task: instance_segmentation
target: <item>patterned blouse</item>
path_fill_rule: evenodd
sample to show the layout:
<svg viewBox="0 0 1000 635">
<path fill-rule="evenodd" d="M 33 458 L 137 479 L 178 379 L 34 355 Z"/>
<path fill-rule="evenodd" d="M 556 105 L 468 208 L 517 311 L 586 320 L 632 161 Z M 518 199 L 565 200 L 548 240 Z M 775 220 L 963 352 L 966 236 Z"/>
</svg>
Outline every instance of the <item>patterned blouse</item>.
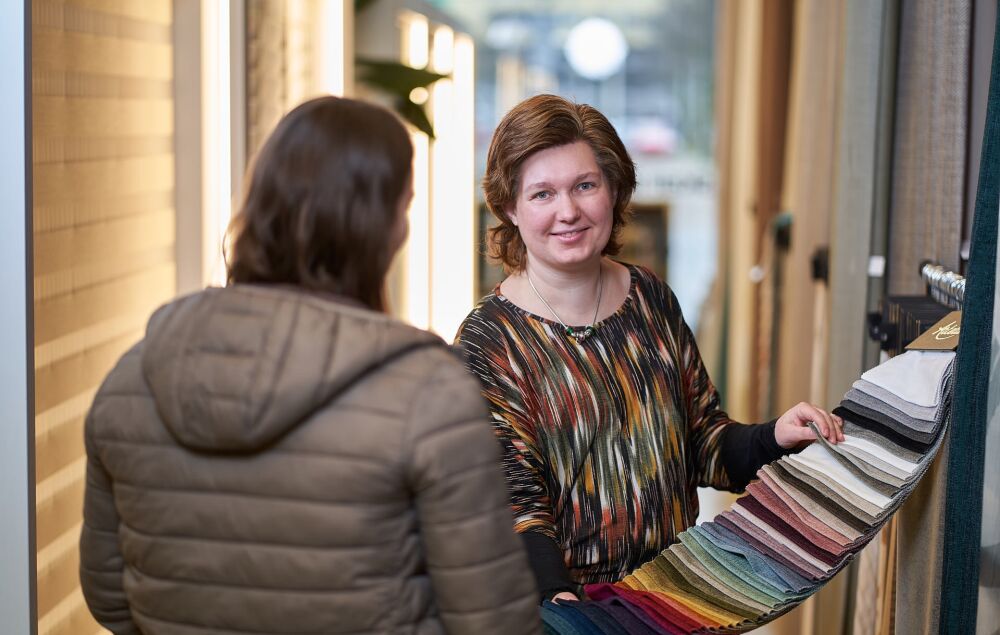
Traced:
<svg viewBox="0 0 1000 635">
<path fill-rule="evenodd" d="M 698 513 L 697 486 L 735 490 L 746 483 L 733 483 L 719 457 L 725 431 L 734 424 L 719 407 L 719 395 L 711 382 L 673 292 L 648 269 L 629 266 L 631 281 L 627 298 L 617 311 L 599 324 L 594 335 L 580 343 L 565 334 L 559 324 L 521 309 L 500 294 L 499 286 L 476 306 L 460 327 L 457 341 L 465 350 L 468 368 L 480 378 L 502 449 L 517 532 L 538 532 L 553 539 L 562 550 L 571 580 L 578 584 L 617 581 L 675 541 L 675 535 L 694 524 Z M 780 454 L 771 433 L 770 454 Z"/>
</svg>

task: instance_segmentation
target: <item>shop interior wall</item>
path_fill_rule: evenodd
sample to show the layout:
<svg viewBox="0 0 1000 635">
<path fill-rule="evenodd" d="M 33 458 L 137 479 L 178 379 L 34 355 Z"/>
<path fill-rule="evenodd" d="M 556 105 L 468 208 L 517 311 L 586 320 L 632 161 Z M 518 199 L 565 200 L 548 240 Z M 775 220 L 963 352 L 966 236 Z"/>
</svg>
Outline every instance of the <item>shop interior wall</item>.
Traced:
<svg viewBox="0 0 1000 635">
<path fill-rule="evenodd" d="M 87 0 L 38 0 L 32 3 L 33 196 L 35 408 L 38 633 L 45 635 L 85 635 L 100 631 L 86 609 L 78 583 L 78 546 L 85 472 L 83 419 L 99 383 L 121 354 L 139 339 L 151 310 L 174 295 L 176 285 L 174 183 L 172 15 L 171 0 L 124 2 Z"/>
</svg>

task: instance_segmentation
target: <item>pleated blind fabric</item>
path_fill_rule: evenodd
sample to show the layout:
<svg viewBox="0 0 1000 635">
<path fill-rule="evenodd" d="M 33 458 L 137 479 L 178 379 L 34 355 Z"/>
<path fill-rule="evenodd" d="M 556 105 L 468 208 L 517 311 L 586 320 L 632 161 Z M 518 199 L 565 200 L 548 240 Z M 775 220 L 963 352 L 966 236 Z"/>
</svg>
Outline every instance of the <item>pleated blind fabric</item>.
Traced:
<svg viewBox="0 0 1000 635">
<path fill-rule="evenodd" d="M 84 635 L 100 631 L 86 609 L 78 585 L 78 542 L 84 482 L 83 418 L 99 383 L 118 357 L 139 338 L 150 311 L 175 293 L 172 23 L 172 3 L 168 0 L 37 0 L 32 3 L 32 53 L 34 274 L 38 610 L 40 635 Z"/>
<path fill-rule="evenodd" d="M 888 293 L 921 295 L 925 291 L 918 270 L 922 260 L 931 259 L 951 270 L 958 271 L 965 188 L 966 151 L 968 127 L 969 62 L 971 30 L 971 0 L 914 0 L 901 3 L 898 59 L 892 189 L 889 242 Z"/>
<path fill-rule="evenodd" d="M 880 366 L 865 374 L 865 378 L 901 399 L 907 399 L 893 389 L 901 378 L 936 398 L 925 416 L 891 419 L 897 410 L 888 402 L 876 398 L 864 409 L 846 397 L 835 411 L 845 419 L 845 441 L 834 446 L 821 439 L 798 454 L 789 455 L 763 467 L 731 509 L 680 534 L 675 543 L 618 583 L 588 585 L 586 602 L 544 603 L 542 613 L 548 632 L 563 635 L 726 633 L 747 632 L 789 611 L 829 581 L 865 547 L 906 500 L 933 463 L 950 422 L 955 353 L 910 351 L 899 357 L 910 363 Z"/>
</svg>

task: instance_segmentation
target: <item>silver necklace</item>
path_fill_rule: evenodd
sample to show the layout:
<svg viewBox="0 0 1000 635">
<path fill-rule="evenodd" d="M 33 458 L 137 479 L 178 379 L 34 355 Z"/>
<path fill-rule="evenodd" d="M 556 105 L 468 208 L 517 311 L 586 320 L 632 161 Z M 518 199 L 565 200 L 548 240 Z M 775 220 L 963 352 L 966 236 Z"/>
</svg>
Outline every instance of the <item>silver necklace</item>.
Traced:
<svg viewBox="0 0 1000 635">
<path fill-rule="evenodd" d="M 532 289 L 538 298 L 562 326 L 566 335 L 575 338 L 578 342 L 582 342 L 594 334 L 602 298 L 603 286 L 603 266 L 599 270 L 599 280 L 597 304 L 595 308 L 594 316 L 591 324 L 583 328 L 575 329 L 567 325 L 560 317 L 540 293 L 535 286 L 526 270 L 525 275 Z"/>
</svg>

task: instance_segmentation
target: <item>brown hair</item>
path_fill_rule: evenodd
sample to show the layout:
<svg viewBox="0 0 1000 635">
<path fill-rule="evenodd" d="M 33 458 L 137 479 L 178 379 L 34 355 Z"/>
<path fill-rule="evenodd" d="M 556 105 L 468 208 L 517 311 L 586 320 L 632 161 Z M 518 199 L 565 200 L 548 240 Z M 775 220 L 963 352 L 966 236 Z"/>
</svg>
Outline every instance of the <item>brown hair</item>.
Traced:
<svg viewBox="0 0 1000 635">
<path fill-rule="evenodd" d="M 539 151 L 583 140 L 589 145 L 614 195 L 611 237 L 602 253 L 614 256 L 621 248 L 620 233 L 627 221 L 628 206 L 636 186 L 635 166 L 618 134 L 605 116 L 587 104 L 575 104 L 559 96 L 543 94 L 524 100 L 506 114 L 496 129 L 488 152 L 483 190 L 487 205 L 500 224 L 489 229 L 487 237 L 489 256 L 502 263 L 507 272 L 524 270 L 526 248 L 517 229 L 505 210 L 516 201 L 521 166 L 530 156 Z"/>
<path fill-rule="evenodd" d="M 242 206 L 230 225 L 231 247 L 226 253 L 229 283 L 283 283 L 349 296 L 376 310 L 385 311 L 384 281 L 394 253 L 388 243 L 398 220 L 398 205 L 412 171 L 412 146 L 404 126 L 392 113 L 378 106 L 354 100 L 328 96 L 307 101 L 289 112 L 279 123 L 261 149 L 254 163 Z"/>
</svg>

